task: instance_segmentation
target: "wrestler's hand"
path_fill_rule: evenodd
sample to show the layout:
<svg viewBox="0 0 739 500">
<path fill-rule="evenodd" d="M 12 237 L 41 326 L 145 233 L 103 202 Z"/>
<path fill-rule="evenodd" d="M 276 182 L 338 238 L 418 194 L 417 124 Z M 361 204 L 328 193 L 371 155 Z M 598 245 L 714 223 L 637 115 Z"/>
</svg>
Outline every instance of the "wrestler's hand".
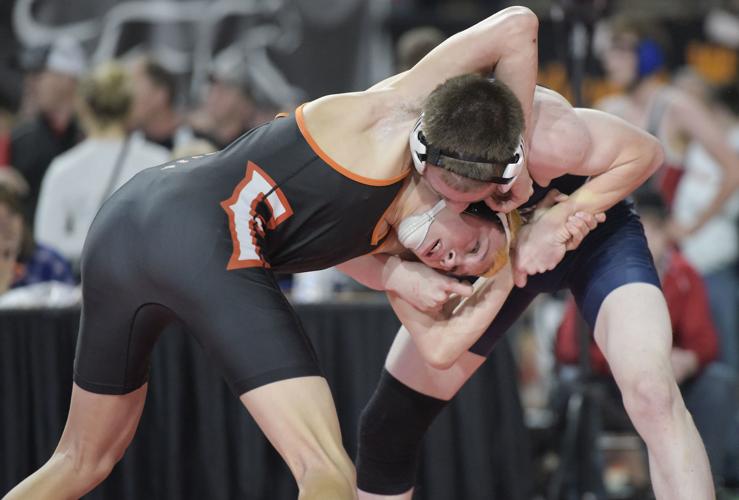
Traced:
<svg viewBox="0 0 739 500">
<path fill-rule="evenodd" d="M 400 261 L 392 272 L 387 281 L 386 290 L 396 294 L 419 310 L 425 312 L 434 312 L 440 310 L 452 295 L 467 297 L 471 295 L 473 291 L 472 285 L 442 274 L 431 268 L 419 262 Z"/>
<path fill-rule="evenodd" d="M 521 172 L 514 182 L 510 190 L 504 194 L 495 195 L 485 200 L 486 204 L 492 209 L 497 212 L 508 213 L 521 205 L 527 201 L 533 193 L 533 183 L 526 168 L 522 168 Z"/>
<path fill-rule="evenodd" d="M 526 284 L 527 276 L 548 271 L 554 268 L 562 259 L 567 251 L 575 249 L 592 229 L 605 220 L 605 214 L 601 213 L 594 215 L 579 212 L 573 215 L 568 215 L 557 205 L 552 206 L 554 202 L 562 202 L 568 197 L 552 189 L 539 204 L 530 222 L 519 231 L 516 244 L 512 251 L 514 281 L 517 286 L 522 287 Z"/>
</svg>

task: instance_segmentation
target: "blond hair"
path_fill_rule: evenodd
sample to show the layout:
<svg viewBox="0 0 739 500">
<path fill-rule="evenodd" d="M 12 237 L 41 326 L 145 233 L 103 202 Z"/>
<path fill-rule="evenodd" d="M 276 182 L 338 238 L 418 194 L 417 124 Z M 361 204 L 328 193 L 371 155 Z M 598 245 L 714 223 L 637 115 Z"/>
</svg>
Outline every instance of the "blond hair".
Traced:
<svg viewBox="0 0 739 500">
<path fill-rule="evenodd" d="M 80 98 L 90 117 L 98 126 L 104 127 L 125 122 L 131 107 L 133 97 L 130 78 L 127 72 L 120 64 L 113 62 L 108 62 L 97 67 L 80 82 L 79 93 Z"/>
</svg>

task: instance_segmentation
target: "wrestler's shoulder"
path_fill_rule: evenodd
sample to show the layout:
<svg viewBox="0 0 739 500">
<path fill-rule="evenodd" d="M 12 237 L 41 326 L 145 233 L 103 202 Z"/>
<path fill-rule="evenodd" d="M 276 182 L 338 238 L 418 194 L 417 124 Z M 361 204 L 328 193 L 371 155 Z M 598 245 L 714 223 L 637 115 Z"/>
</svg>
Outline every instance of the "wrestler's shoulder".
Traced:
<svg viewBox="0 0 739 500">
<path fill-rule="evenodd" d="M 340 123 L 354 126 L 359 131 L 364 130 L 376 123 L 387 120 L 388 117 L 396 116 L 395 111 L 404 107 L 401 93 L 392 88 L 373 88 L 365 91 L 327 95 L 306 104 L 304 109 L 307 119 L 316 123 L 329 122 L 333 124 Z"/>
<path fill-rule="evenodd" d="M 408 155 L 407 138 L 415 118 L 409 113 L 399 112 L 398 108 L 393 106 L 390 98 L 381 91 L 370 90 L 362 92 L 332 95 L 321 98 L 306 104 L 303 110 L 305 123 L 310 133 L 323 150 L 339 163 L 356 174 L 375 179 L 395 178 L 406 173 Z"/>
</svg>

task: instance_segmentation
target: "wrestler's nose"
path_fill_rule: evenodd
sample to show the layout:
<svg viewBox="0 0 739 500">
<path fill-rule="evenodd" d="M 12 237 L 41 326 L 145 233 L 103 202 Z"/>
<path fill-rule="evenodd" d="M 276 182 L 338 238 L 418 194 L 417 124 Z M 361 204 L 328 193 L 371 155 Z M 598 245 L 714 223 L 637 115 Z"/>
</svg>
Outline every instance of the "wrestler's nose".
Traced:
<svg viewBox="0 0 739 500">
<path fill-rule="evenodd" d="M 441 264 L 444 269 L 447 270 L 451 269 L 456 266 L 457 262 L 457 256 L 456 251 L 452 250 L 447 252 L 441 260 Z"/>
<path fill-rule="evenodd" d="M 513 182 L 511 182 L 507 184 L 502 184 L 498 186 L 498 189 L 501 194 L 504 194 L 508 192 L 512 188 Z"/>
</svg>

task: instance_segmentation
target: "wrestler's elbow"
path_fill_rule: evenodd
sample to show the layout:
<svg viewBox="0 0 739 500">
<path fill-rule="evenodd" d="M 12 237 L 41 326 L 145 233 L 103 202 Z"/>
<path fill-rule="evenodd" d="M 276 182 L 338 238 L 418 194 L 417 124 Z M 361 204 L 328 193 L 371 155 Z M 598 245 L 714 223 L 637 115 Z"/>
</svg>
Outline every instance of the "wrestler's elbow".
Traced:
<svg viewBox="0 0 739 500">
<path fill-rule="evenodd" d="M 521 6 L 513 6 L 502 11 L 505 15 L 502 22 L 496 28 L 501 38 L 509 43 L 519 44 L 521 40 L 534 40 L 538 37 L 539 22 L 538 17 L 529 8 Z M 517 45 L 520 50 L 527 45 Z"/>
<path fill-rule="evenodd" d="M 536 38 L 538 32 L 539 24 L 538 18 L 529 8 L 521 6 L 511 6 L 494 14 L 474 27 L 472 31 L 483 36 L 483 40 L 490 41 L 489 37 L 495 37 L 496 41 L 509 43 L 513 41 L 519 41 L 523 38 Z"/>
<path fill-rule="evenodd" d="M 645 171 L 645 177 L 648 178 L 653 174 L 663 165 L 665 158 L 664 150 L 662 144 L 655 138 L 650 136 L 648 143 L 645 147 L 644 156 L 647 161 L 645 161 L 646 166 Z"/>
<path fill-rule="evenodd" d="M 427 345 L 426 349 L 422 349 L 422 355 L 428 365 L 437 370 L 447 370 L 453 366 L 461 354 L 442 342 L 436 342 L 431 345 Z"/>
<path fill-rule="evenodd" d="M 523 6 L 512 6 L 507 8 L 503 11 L 506 15 L 506 25 L 517 33 L 538 33 L 539 21 L 535 13 L 527 7 Z"/>
</svg>

